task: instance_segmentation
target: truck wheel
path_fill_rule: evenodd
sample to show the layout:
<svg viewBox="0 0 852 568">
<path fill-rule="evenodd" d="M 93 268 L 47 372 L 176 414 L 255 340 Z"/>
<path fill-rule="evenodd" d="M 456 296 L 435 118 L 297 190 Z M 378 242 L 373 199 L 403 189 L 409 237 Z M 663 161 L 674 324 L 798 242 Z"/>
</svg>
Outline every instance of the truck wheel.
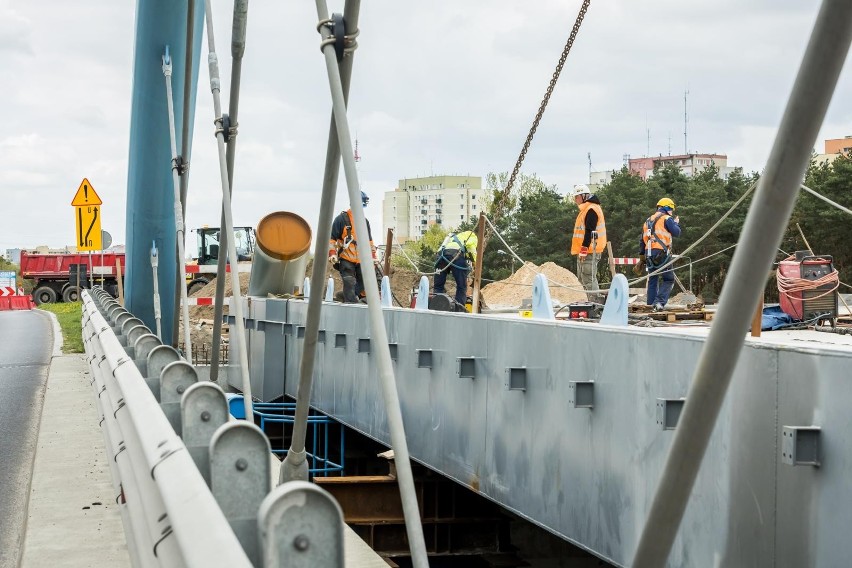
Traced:
<svg viewBox="0 0 852 568">
<path fill-rule="evenodd" d="M 62 297 L 63 301 L 69 303 L 74 302 L 78 302 L 80 298 L 80 289 L 76 286 L 68 286 L 63 289 Z"/>
<path fill-rule="evenodd" d="M 205 278 L 197 278 L 190 282 L 187 286 L 187 292 L 188 296 L 191 296 L 209 283 L 209 281 Z"/>
<path fill-rule="evenodd" d="M 57 300 L 57 294 L 55 290 L 48 286 L 43 286 L 36 289 L 32 294 L 33 299 L 36 305 L 51 303 L 55 303 Z"/>
</svg>

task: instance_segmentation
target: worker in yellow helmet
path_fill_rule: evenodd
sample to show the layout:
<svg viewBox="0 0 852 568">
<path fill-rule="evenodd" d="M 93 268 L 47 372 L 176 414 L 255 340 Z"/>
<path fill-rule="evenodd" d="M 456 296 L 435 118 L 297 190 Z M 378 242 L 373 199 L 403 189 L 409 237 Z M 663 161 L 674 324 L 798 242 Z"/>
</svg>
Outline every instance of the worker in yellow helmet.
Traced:
<svg viewBox="0 0 852 568">
<path fill-rule="evenodd" d="M 577 256 L 577 276 L 586 291 L 591 301 L 602 303 L 605 297 L 597 292 L 599 288 L 597 277 L 598 262 L 601 254 L 606 247 L 607 237 L 604 216 L 598 196 L 591 194 L 589 187 L 584 184 L 574 185 L 572 195 L 579 209 L 575 222 L 571 245 L 571 254 Z"/>
<path fill-rule="evenodd" d="M 656 212 L 645 221 L 640 246 L 640 259 L 644 259 L 645 269 L 650 273 L 660 268 L 671 260 L 672 252 L 672 239 L 681 235 L 681 229 L 678 216 L 674 215 L 675 203 L 669 198 L 663 198 L 658 201 Z M 647 305 L 653 306 L 655 311 L 663 310 L 668 300 L 674 284 L 674 272 L 669 269 L 649 277 L 647 288 Z"/>
<path fill-rule="evenodd" d="M 435 263 L 436 272 L 434 278 L 434 292 L 444 294 L 448 272 L 451 272 L 456 283 L 455 301 L 461 306 L 465 306 L 467 294 L 467 279 L 476 261 L 476 254 L 478 243 L 478 239 L 474 231 L 464 231 L 457 233 L 450 233 L 441 244 Z"/>
</svg>

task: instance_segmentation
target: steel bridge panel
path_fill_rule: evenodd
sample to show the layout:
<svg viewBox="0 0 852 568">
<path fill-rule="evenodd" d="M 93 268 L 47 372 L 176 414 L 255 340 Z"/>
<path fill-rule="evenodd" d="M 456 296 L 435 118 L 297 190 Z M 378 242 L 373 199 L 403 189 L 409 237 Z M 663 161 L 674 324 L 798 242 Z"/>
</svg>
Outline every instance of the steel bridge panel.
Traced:
<svg viewBox="0 0 852 568">
<path fill-rule="evenodd" d="M 417 460 L 561 536 L 617 564 L 629 565 L 675 433 L 658 423 L 659 399 L 677 403 L 687 392 L 704 338 L 651 329 L 621 328 L 384 309 L 389 342 L 397 346 L 394 366 L 410 453 Z M 849 552 L 842 530 L 852 523 L 848 512 L 835 512 L 852 501 L 852 489 L 841 477 L 849 469 L 852 444 L 835 433 L 850 431 L 852 392 L 841 382 L 850 354 L 815 354 L 748 341 L 736 369 L 669 560 L 669 566 L 700 565 L 795 566 L 801 557 L 820 561 L 802 565 L 830 566 L 841 557 L 827 548 Z M 319 346 L 312 401 L 317 408 L 375 439 L 389 445 L 383 396 L 375 368 L 376 346 L 370 340 L 366 308 L 325 303 L 321 323 L 327 341 Z M 823 432 L 826 456 L 834 456 L 821 468 L 780 466 L 781 426 L 812 423 L 814 414 L 831 423 L 832 437 Z M 287 336 L 287 393 L 294 396 L 301 346 L 296 329 L 303 324 L 307 303 L 290 300 L 287 316 L 294 332 Z M 594 393 L 593 408 L 574 408 L 571 381 L 592 382 Z M 832 397 L 803 396 L 798 390 L 832 392 Z M 465 373 L 474 377 L 459 377 L 459 359 L 466 359 Z M 836 530 L 827 529 L 830 518 L 843 519 Z M 335 347 L 337 336 L 345 337 L 345 347 Z"/>
<path fill-rule="evenodd" d="M 778 438 L 777 519 L 777 543 L 776 556 L 779 566 L 826 567 L 848 565 L 851 548 L 848 528 L 852 525 L 852 486 L 849 481 L 852 468 L 852 406 L 852 385 L 849 370 L 852 357 L 849 353 L 806 352 L 783 352 L 779 354 Z M 819 426 L 820 466 L 791 466 L 781 462 L 783 426 Z"/>
</svg>

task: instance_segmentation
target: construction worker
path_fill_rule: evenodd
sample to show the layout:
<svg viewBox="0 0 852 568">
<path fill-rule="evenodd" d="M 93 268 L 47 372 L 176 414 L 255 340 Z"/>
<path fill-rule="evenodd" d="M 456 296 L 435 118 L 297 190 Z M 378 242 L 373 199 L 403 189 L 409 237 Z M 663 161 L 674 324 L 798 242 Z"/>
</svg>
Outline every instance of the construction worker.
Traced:
<svg viewBox="0 0 852 568">
<path fill-rule="evenodd" d="M 590 192 L 590 188 L 586 184 L 574 185 L 572 195 L 579 209 L 575 222 L 570 253 L 577 256 L 577 275 L 583 287 L 587 290 L 590 301 L 602 303 L 604 296 L 598 293 L 599 287 L 597 276 L 598 262 L 601 254 L 606 247 L 607 240 L 604 216 L 598 197 Z"/>
<path fill-rule="evenodd" d="M 435 263 L 436 273 L 434 277 L 434 292 L 444 294 L 445 290 L 445 285 L 447 278 L 447 274 L 450 270 L 456 283 L 455 301 L 461 306 L 466 306 L 467 290 L 467 277 L 475 264 L 478 239 L 474 231 L 464 231 L 457 233 L 450 233 L 441 244 Z"/>
<path fill-rule="evenodd" d="M 357 249 L 357 243 L 353 217 L 351 208 L 340 213 L 334 220 L 332 225 L 328 257 L 334 268 L 339 271 L 343 282 L 343 294 L 345 303 L 359 303 L 365 296 L 362 268 Z M 368 237 L 374 265 L 378 263 L 376 252 L 376 248 L 373 244 L 369 220 L 367 220 Z M 369 202 L 369 196 L 361 191 L 362 207 L 366 208 Z"/>
<path fill-rule="evenodd" d="M 680 236 L 681 230 L 678 217 L 673 215 L 675 208 L 675 203 L 668 197 L 658 200 L 656 212 L 645 221 L 640 246 L 640 266 L 644 264 L 646 271 L 652 273 L 670 261 L 672 253 L 672 238 Z M 653 306 L 655 311 L 662 311 L 667 303 L 674 284 L 675 277 L 673 270 L 669 269 L 649 277 L 647 288 L 647 305 Z"/>
</svg>

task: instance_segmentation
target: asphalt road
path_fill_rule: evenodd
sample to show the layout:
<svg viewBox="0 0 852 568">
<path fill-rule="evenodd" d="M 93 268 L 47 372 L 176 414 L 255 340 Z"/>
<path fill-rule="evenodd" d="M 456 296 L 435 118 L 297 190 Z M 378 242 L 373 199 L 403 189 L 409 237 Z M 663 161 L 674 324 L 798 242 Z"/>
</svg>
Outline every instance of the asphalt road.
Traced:
<svg viewBox="0 0 852 568">
<path fill-rule="evenodd" d="M 0 311 L 0 567 L 17 566 L 25 525 L 27 504 L 44 394 L 53 345 L 53 332 L 52 321 L 46 313 L 34 310 L 30 311 Z"/>
</svg>

